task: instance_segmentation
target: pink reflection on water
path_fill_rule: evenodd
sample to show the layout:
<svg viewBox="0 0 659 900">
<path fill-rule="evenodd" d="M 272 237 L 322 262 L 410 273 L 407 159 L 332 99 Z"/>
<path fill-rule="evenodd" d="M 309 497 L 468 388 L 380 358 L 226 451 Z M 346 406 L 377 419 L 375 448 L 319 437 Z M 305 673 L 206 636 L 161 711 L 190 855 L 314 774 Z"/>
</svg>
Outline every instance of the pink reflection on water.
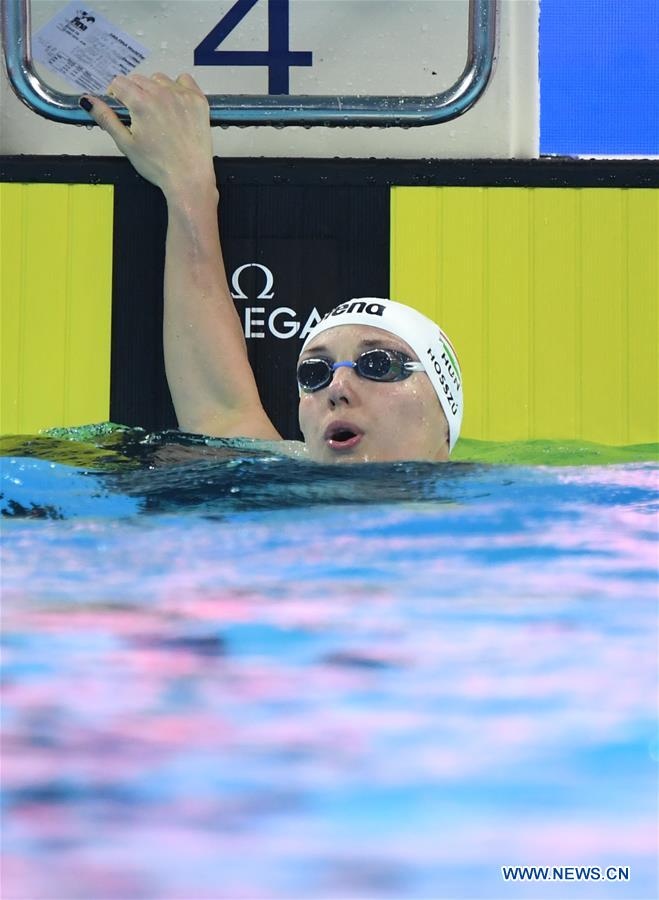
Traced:
<svg viewBox="0 0 659 900">
<path fill-rule="evenodd" d="M 54 858 L 47 874 L 19 857 L 9 857 L 2 882 L 7 900 L 68 900 L 86 897 L 149 898 L 217 900 L 246 897 L 322 896 L 323 871 L 308 879 L 314 894 L 277 890 L 277 872 L 296 866 L 302 848 L 311 859 L 331 860 L 333 868 L 360 861 L 386 859 L 389 866 L 463 866 L 467 877 L 471 867 L 492 864 L 491 886 L 496 887 L 500 864 L 554 865 L 589 864 L 628 864 L 637 875 L 641 857 L 653 854 L 656 823 L 649 821 L 620 822 L 614 827 L 577 818 L 549 820 L 530 814 L 516 821 L 500 815 L 490 820 L 468 821 L 457 817 L 432 827 L 399 834 L 361 832 L 345 835 L 317 822 L 302 831 L 290 822 L 261 833 L 236 833 L 221 835 L 178 827 L 172 810 L 161 809 L 158 818 L 170 825 L 131 825 L 133 841 L 120 831 L 103 834 L 105 852 L 82 850 L 72 867 Z M 187 874 L 175 865 L 181 858 L 191 861 Z M 441 876 L 438 871 L 435 896 L 443 896 Z M 589 896 L 586 890 L 574 893 L 569 896 Z M 346 891 L 339 896 L 355 896 Z"/>
<path fill-rule="evenodd" d="M 352 872 L 360 866 L 462 866 L 467 887 L 471 867 L 509 863 L 592 864 L 597 861 L 646 865 L 655 852 L 656 826 L 643 734 L 649 733 L 657 687 L 655 586 L 647 577 L 630 582 L 624 570 L 653 571 L 652 520 L 642 509 L 611 507 L 548 522 L 531 534 L 401 534 L 405 515 L 374 515 L 375 535 L 318 534 L 305 522 L 291 522 L 284 546 L 277 531 L 249 523 L 241 534 L 234 527 L 105 532 L 95 525 L 75 526 L 93 550 L 54 544 L 41 561 L 16 551 L 4 613 L 5 655 L 3 778 L 12 801 L 6 821 L 3 897 L 25 900 L 283 898 L 292 896 L 293 874 L 306 867 L 308 896 L 328 896 L 332 867 Z M 568 798 L 533 811 L 522 799 L 524 782 Z M 384 812 L 365 817 L 373 790 L 385 793 Z M 478 795 L 499 787 L 503 792 L 495 813 Z M 603 806 L 603 779 L 617 783 L 617 800 Z M 135 583 L 130 567 L 149 559 L 144 578 Z M 486 553 L 494 548 L 512 551 L 495 562 Z M 250 628 L 267 636 L 250 645 Z M 401 812 L 391 798 L 406 795 Z M 523 556 L 529 548 L 553 553 Z M 620 763 L 619 747 L 632 747 Z"/>
<path fill-rule="evenodd" d="M 558 482 L 566 484 L 592 484 L 627 487 L 636 487 L 652 491 L 659 490 L 659 466 L 655 464 L 633 465 L 587 466 L 572 468 L 558 468 L 549 470 Z"/>
</svg>

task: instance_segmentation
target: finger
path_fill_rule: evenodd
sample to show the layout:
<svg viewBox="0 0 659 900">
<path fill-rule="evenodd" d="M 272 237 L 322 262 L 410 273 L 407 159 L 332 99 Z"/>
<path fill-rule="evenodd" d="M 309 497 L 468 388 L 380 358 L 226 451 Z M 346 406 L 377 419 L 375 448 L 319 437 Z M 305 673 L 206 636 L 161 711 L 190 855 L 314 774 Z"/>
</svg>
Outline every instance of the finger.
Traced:
<svg viewBox="0 0 659 900">
<path fill-rule="evenodd" d="M 150 78 L 146 76 L 142 75 L 138 73 L 135 73 L 127 77 L 129 81 L 136 85 L 142 90 L 148 93 L 153 88 L 153 84 Z"/>
<path fill-rule="evenodd" d="M 194 79 L 189 73 L 182 73 L 175 81 L 182 86 L 195 92 L 205 97 L 205 94 Z"/>
<path fill-rule="evenodd" d="M 89 114 L 99 126 L 111 136 L 119 148 L 122 152 L 126 152 L 124 148 L 128 146 L 132 138 L 132 134 L 128 128 L 122 124 L 115 112 L 103 101 L 98 98 L 85 95 L 82 99 L 86 100 L 92 105 L 88 112 Z"/>
<path fill-rule="evenodd" d="M 122 75 L 117 75 L 110 84 L 107 90 L 107 94 L 112 97 L 117 98 L 124 105 L 129 108 L 134 102 L 144 98 L 144 90 L 138 83 Z"/>
<path fill-rule="evenodd" d="M 171 87 L 175 86 L 175 82 L 171 78 L 165 74 L 160 72 L 152 74 L 151 80 L 161 85 L 166 85 Z"/>
</svg>

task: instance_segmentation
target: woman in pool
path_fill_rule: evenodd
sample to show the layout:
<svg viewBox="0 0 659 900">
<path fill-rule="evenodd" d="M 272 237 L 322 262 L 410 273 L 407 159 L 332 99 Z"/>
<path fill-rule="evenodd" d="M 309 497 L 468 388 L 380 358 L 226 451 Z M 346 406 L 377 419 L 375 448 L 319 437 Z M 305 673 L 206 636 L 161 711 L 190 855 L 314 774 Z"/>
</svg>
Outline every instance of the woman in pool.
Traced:
<svg viewBox="0 0 659 900">
<path fill-rule="evenodd" d="M 174 81 L 164 74 L 117 76 L 107 92 L 127 106 L 131 116 L 130 129 L 123 125 L 111 108 L 98 98 L 84 97 L 80 103 L 111 137 L 141 175 L 164 191 L 168 212 L 164 289 L 164 346 L 167 377 L 180 429 L 211 436 L 282 440 L 261 404 L 249 361 L 242 327 L 229 290 L 222 258 L 217 217 L 218 191 L 213 167 L 208 105 L 204 94 L 190 75 L 184 74 Z M 378 298 L 361 298 L 340 304 L 314 327 L 303 345 L 298 366 L 299 420 L 309 458 L 321 462 L 446 460 L 457 439 L 462 418 L 462 384 L 456 354 L 438 325 L 406 305 Z"/>
</svg>

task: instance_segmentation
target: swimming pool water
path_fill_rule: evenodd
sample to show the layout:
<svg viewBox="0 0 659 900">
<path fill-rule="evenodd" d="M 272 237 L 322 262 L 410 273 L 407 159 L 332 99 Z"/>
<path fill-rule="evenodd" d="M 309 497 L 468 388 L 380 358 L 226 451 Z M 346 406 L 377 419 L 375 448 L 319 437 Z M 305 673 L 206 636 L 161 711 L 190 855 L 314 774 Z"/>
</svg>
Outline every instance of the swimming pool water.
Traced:
<svg viewBox="0 0 659 900">
<path fill-rule="evenodd" d="M 261 447 L 110 431 L 84 440 L 49 437 L 7 440 L 3 462 L 3 899 L 22 900 L 219 900 L 223 898 L 652 898 L 657 897 L 657 467 L 637 447 L 636 461 L 607 465 L 401 464 L 330 468 L 283 459 Z M 506 882 L 502 865 L 629 866 L 629 881 Z M 561 462 L 561 448 L 536 448 L 536 458 Z"/>
</svg>

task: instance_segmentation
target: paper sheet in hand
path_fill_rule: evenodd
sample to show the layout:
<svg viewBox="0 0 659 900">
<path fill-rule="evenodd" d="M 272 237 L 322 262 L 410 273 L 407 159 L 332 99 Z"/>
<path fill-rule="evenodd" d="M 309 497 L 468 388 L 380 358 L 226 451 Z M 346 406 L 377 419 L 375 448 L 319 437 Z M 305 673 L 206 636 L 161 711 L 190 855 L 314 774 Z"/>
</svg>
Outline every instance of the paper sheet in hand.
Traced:
<svg viewBox="0 0 659 900">
<path fill-rule="evenodd" d="M 71 2 L 33 36 L 33 57 L 63 77 L 82 91 L 98 94 L 104 93 L 113 78 L 119 74 L 129 74 L 150 52 L 129 35 L 122 31 L 102 16 L 80 2 Z"/>
</svg>

